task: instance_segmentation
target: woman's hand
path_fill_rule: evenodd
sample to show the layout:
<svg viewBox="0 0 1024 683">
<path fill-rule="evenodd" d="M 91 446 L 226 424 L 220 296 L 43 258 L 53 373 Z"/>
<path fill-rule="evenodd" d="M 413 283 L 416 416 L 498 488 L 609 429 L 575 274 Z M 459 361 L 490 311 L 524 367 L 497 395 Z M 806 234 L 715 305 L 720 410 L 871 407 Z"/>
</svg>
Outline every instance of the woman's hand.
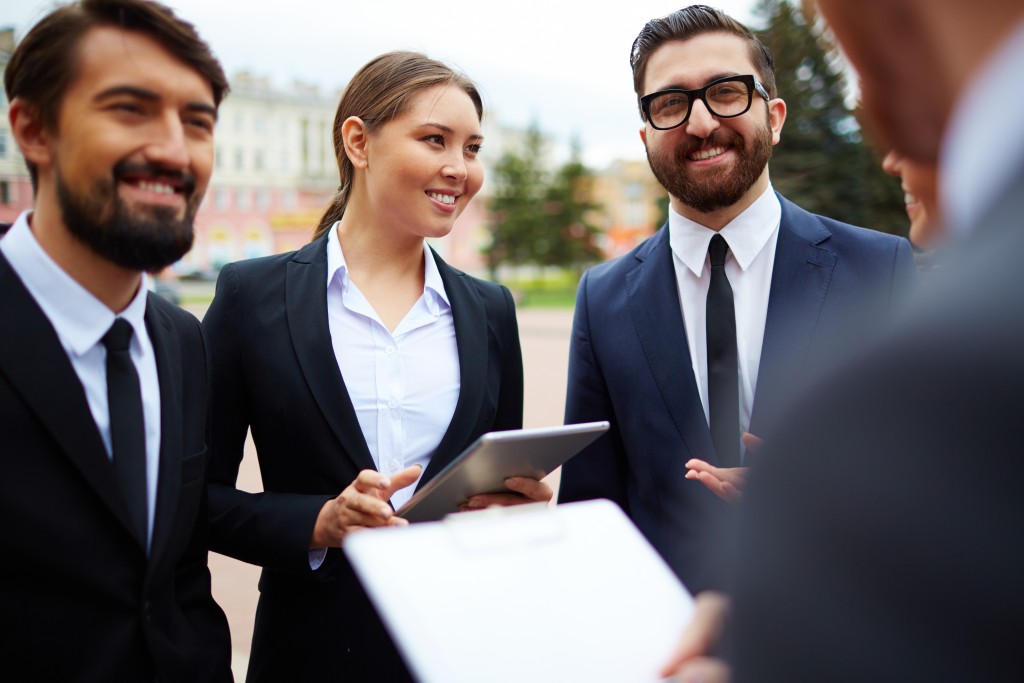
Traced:
<svg viewBox="0 0 1024 683">
<path fill-rule="evenodd" d="M 309 548 L 339 547 L 347 534 L 360 528 L 386 526 L 403 526 L 409 523 L 405 520 L 395 516 L 389 501 L 395 492 L 416 482 L 421 472 L 421 467 L 417 465 L 405 469 L 390 477 L 374 470 L 363 470 L 351 484 L 337 497 L 325 503 L 317 518 Z"/>
<path fill-rule="evenodd" d="M 549 502 L 553 496 L 553 491 L 547 483 L 542 480 L 523 477 L 512 477 L 504 481 L 505 485 L 512 492 L 481 494 L 473 496 L 460 506 L 460 511 L 481 509 L 493 506 L 509 506 L 540 502 Z"/>
</svg>

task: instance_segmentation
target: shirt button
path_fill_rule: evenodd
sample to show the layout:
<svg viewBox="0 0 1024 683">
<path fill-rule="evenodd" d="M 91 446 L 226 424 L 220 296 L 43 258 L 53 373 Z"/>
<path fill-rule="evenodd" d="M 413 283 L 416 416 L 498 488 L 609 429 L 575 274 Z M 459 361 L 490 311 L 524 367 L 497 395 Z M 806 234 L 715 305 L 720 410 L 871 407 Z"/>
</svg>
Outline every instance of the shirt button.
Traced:
<svg viewBox="0 0 1024 683">
<path fill-rule="evenodd" d="M 395 347 L 393 346 L 390 346 L 386 347 L 386 354 L 390 356 L 394 355 L 396 351 Z"/>
<path fill-rule="evenodd" d="M 387 407 L 391 409 L 393 409 L 397 407 L 397 401 L 393 400 L 389 400 L 387 403 Z"/>
</svg>

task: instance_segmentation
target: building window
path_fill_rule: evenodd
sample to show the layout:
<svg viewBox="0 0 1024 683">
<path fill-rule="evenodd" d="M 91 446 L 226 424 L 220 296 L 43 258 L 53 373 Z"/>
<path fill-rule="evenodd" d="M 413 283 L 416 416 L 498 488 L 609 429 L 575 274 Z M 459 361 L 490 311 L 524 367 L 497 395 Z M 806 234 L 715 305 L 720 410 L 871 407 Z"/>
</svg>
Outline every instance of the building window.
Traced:
<svg viewBox="0 0 1024 683">
<path fill-rule="evenodd" d="M 257 149 L 254 153 L 254 169 L 258 171 L 263 170 L 263 152 Z"/>
<path fill-rule="evenodd" d="M 6 158 L 7 154 L 7 130 L 0 130 L 0 158 Z"/>
<path fill-rule="evenodd" d="M 239 189 L 237 193 L 236 202 L 236 208 L 240 211 L 246 211 L 250 209 L 251 192 L 247 189 Z"/>
<path fill-rule="evenodd" d="M 282 199 L 282 206 L 285 211 L 294 211 L 297 204 L 297 197 L 294 190 L 288 190 L 284 192 Z"/>
<path fill-rule="evenodd" d="M 218 211 L 226 211 L 229 209 L 230 201 L 230 196 L 228 188 L 221 187 L 216 189 L 215 194 L 215 206 Z"/>
<path fill-rule="evenodd" d="M 10 186 L 8 181 L 0 181 L 0 204 L 7 205 L 11 203 L 10 190 Z"/>
<path fill-rule="evenodd" d="M 234 165 L 236 170 L 242 170 L 243 166 L 244 158 L 242 149 L 235 149 L 235 161 Z"/>
<path fill-rule="evenodd" d="M 264 189 L 257 190 L 256 199 L 256 206 L 261 212 L 269 209 L 270 200 L 268 190 Z"/>
</svg>

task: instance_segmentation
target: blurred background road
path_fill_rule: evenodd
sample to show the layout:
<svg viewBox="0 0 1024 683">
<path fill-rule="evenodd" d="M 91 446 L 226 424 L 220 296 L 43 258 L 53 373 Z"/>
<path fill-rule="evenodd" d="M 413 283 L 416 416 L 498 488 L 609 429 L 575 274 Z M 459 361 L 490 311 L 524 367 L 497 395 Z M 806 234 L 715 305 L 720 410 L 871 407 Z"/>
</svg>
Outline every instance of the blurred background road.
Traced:
<svg viewBox="0 0 1024 683">
<path fill-rule="evenodd" d="M 565 308 L 520 308 L 518 314 L 525 373 L 525 400 L 524 427 L 537 427 L 561 424 L 563 416 L 569 341 L 573 310 Z M 233 650 L 232 667 L 237 681 L 243 681 L 247 667 L 258 592 L 259 568 L 216 553 L 211 553 L 209 561 L 212 576 L 214 596 L 227 615 L 231 630 Z M 254 448 L 250 438 L 247 443 L 237 485 L 241 489 L 254 492 L 263 490 Z M 188 303 L 188 299 L 195 295 L 203 286 L 191 286 L 186 293 L 184 306 L 201 319 L 207 304 Z M 559 472 L 555 471 L 548 479 L 548 483 L 557 490 Z"/>
</svg>

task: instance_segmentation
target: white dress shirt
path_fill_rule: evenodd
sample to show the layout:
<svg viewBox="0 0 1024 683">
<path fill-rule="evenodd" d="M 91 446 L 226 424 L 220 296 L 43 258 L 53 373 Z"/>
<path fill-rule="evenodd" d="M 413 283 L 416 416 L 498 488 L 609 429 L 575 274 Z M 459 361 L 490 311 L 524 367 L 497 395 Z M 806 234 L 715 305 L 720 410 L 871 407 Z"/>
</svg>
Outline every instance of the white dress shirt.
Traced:
<svg viewBox="0 0 1024 683">
<path fill-rule="evenodd" d="M 415 464 L 426 467 L 451 422 L 460 391 L 460 369 L 453 317 L 450 304 L 430 248 L 424 245 L 425 276 L 423 293 L 395 329 L 391 333 L 349 275 L 335 224 L 329 232 L 327 250 L 327 301 L 329 325 L 334 352 L 366 442 L 378 471 L 390 475 Z M 396 492 L 390 501 L 396 509 L 409 500 L 416 484 Z"/>
<path fill-rule="evenodd" d="M 1021 22 L 982 68 L 958 101 L 945 134 L 940 159 L 940 196 L 946 225 L 954 238 L 966 236 L 974 230 L 988 208 L 998 197 L 1013 177 L 1024 154 L 1024 127 L 1020 123 L 1021 113 L 1024 109 L 1024 92 L 1020 87 L 1024 62 L 1024 22 Z"/>
<path fill-rule="evenodd" d="M 719 231 L 730 247 L 725 262 L 725 270 L 733 292 L 736 320 L 740 408 L 740 432 L 746 431 L 749 427 L 759 368 L 782 207 L 770 185 L 767 190 L 742 213 Z M 684 217 L 669 208 L 670 243 L 691 362 L 706 420 L 708 420 L 708 393 L 706 327 L 706 299 L 710 282 L 709 243 L 716 232 Z"/>
<path fill-rule="evenodd" d="M 144 321 L 147 292 L 146 275 L 134 298 L 125 310 L 116 315 L 58 266 L 36 241 L 28 222 L 30 211 L 21 214 L 0 243 L 0 248 L 16 273 L 52 325 L 83 387 L 90 410 L 108 455 L 112 457 L 106 374 L 106 349 L 101 340 L 117 317 L 125 319 L 134 329 L 129 352 L 139 375 L 145 425 L 147 500 L 147 546 L 152 537 L 159 464 L 161 403 L 155 355 Z"/>
</svg>

